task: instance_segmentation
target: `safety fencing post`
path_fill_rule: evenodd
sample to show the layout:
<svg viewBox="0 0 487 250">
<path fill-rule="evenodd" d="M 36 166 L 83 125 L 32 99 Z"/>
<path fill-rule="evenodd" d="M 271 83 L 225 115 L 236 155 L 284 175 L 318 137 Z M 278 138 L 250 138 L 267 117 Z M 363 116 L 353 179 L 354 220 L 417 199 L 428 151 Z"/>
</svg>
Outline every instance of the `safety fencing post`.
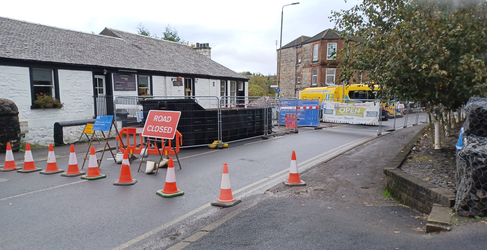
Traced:
<svg viewBox="0 0 487 250">
<path fill-rule="evenodd" d="M 406 111 L 404 116 L 405 120 L 403 128 L 407 128 L 408 124 L 408 120 L 409 114 L 410 108 L 409 110 L 410 106 L 409 101 L 408 102 L 407 100 L 405 105 L 407 105 L 406 107 Z"/>
</svg>

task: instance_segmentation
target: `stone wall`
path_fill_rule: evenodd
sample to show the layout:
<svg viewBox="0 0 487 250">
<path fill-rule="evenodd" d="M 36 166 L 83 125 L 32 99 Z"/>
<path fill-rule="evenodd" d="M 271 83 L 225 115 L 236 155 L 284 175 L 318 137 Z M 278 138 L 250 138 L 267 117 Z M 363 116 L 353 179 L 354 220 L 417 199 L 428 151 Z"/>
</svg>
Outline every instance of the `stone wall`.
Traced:
<svg viewBox="0 0 487 250">
<path fill-rule="evenodd" d="M 0 153 L 6 152 L 7 143 L 11 142 L 10 143 L 13 151 L 18 151 L 20 143 L 20 127 L 18 115 L 19 114 L 17 106 L 11 100 L 5 99 L 0 98 Z"/>
<path fill-rule="evenodd" d="M 450 207 L 454 206 L 455 196 L 452 192 L 443 188 L 439 188 L 425 181 L 406 173 L 399 168 L 409 153 L 412 148 L 423 134 L 427 126 L 426 126 L 385 166 L 383 171 L 386 176 L 386 188 L 396 200 L 397 200 L 424 213 L 430 213 L 434 203 L 440 204 L 446 207 Z"/>
</svg>

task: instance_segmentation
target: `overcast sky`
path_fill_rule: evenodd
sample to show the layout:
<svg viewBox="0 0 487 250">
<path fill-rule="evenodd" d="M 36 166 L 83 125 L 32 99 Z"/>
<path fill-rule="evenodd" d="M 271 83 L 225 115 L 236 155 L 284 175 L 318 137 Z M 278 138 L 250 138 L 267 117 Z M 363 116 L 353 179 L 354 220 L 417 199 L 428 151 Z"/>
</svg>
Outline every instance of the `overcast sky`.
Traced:
<svg viewBox="0 0 487 250">
<path fill-rule="evenodd" d="M 137 27 L 141 24 L 152 33 L 160 37 L 168 25 L 175 29 L 182 39 L 191 43 L 208 43 L 212 49 L 212 59 L 217 62 L 237 72 L 249 71 L 253 73 L 275 74 L 277 69 L 276 50 L 279 45 L 281 10 L 283 5 L 295 2 L 291 0 L 244 0 L 240 1 L 224 0 L 139 0 L 135 1 L 93 0 L 76 1 L 56 0 L 16 0 L 2 2 L 0 9 L 0 16 L 9 18 L 78 31 L 98 34 L 106 27 L 112 28 L 128 32 L 137 33 Z M 329 21 L 329 17 L 332 10 L 348 9 L 362 1 L 356 0 L 301 0 L 300 4 L 284 7 L 284 15 L 282 41 L 283 46 L 301 35 L 312 36 L 328 28 L 333 28 L 334 24 Z"/>
</svg>

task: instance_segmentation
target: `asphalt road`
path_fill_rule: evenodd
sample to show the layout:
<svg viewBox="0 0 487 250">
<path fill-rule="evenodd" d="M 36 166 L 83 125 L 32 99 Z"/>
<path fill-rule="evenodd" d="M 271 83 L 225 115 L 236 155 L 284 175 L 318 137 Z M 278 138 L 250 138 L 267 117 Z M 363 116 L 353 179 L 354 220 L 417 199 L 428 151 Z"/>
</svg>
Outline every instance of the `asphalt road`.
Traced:
<svg viewBox="0 0 487 250">
<path fill-rule="evenodd" d="M 223 149 L 193 148 L 183 149 L 180 154 L 182 170 L 176 165 L 177 187 L 185 192 L 183 196 L 167 199 L 156 195 L 156 191 L 164 187 L 166 170 L 161 168 L 157 176 L 137 172 L 139 161 L 135 160 L 131 167 L 132 177 L 139 180 L 134 186 L 114 186 L 113 182 L 117 181 L 120 174 L 120 166 L 109 159 L 110 155 L 106 153 L 100 171 L 108 178 L 91 181 L 82 180 L 78 177 L 70 178 L 53 175 L 41 175 L 37 172 L 24 174 L 15 172 L 0 172 L 0 224 L 2 229 L 0 243 L 3 249 L 131 249 L 161 235 L 182 223 L 221 210 L 208 204 L 219 196 L 223 162 L 228 164 L 232 188 L 235 198 L 241 198 L 264 192 L 269 188 L 287 179 L 292 150 L 296 151 L 299 170 L 303 171 L 323 161 L 375 137 L 376 133 L 370 129 L 348 130 L 337 128 L 327 128 L 320 130 L 305 127 L 299 133 L 276 137 L 267 140 L 257 139 L 230 144 L 229 148 Z M 55 147 L 59 169 L 67 170 L 68 165 L 67 148 Z M 47 163 L 42 155 L 47 155 L 47 150 L 43 152 L 33 152 L 36 167 L 45 169 Z M 83 158 L 84 152 L 77 151 L 80 168 Z M 20 160 L 16 154 L 16 162 Z"/>
</svg>

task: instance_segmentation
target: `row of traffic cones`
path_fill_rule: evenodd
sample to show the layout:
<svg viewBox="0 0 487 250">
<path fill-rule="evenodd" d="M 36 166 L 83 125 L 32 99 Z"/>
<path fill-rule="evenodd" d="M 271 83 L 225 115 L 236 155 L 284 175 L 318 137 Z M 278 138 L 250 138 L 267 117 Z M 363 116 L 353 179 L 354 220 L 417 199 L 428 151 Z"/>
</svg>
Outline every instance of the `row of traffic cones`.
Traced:
<svg viewBox="0 0 487 250">
<path fill-rule="evenodd" d="M 52 144 L 49 145 L 49 150 L 48 154 L 46 170 L 42 171 L 40 168 L 36 168 L 32 155 L 29 143 L 26 143 L 23 168 L 19 169 L 16 165 L 14 159 L 10 143 L 7 143 L 7 146 L 4 167 L 0 171 L 12 171 L 16 170 L 20 173 L 27 173 L 39 171 L 42 174 L 55 174 L 64 172 L 64 170 L 58 168 L 55 155 Z M 88 173 L 85 176 L 85 172 L 80 171 L 78 165 L 74 145 L 71 145 L 69 159 L 68 171 L 60 176 L 69 177 L 81 176 L 82 179 L 91 180 L 101 179 L 106 177 L 106 175 L 100 173 L 100 172 L 94 148 L 91 146 L 90 153 Z M 122 165 L 121 174 L 119 180 L 113 184 L 116 185 L 133 185 L 138 181 L 131 178 L 129 162 L 127 153 L 125 153 Z"/>
<path fill-rule="evenodd" d="M 93 145 L 90 150 L 89 166 L 87 175 L 79 170 L 76 154 L 74 149 L 74 145 L 71 146 L 68 171 L 61 176 L 72 177 L 82 175 L 81 179 L 92 180 L 101 179 L 107 176 L 100 173 L 99 167 L 95 152 Z M 213 206 L 228 207 L 240 203 L 240 200 L 235 200 L 232 193 L 227 163 L 224 163 L 222 175 L 220 195 L 218 199 L 210 204 Z M 0 171 L 11 171 L 16 170 L 22 173 L 40 171 L 41 169 L 35 167 L 29 144 L 26 144 L 26 150 L 24 158 L 24 166 L 22 170 L 17 170 L 10 143 L 7 143 L 7 148 L 4 168 Z M 184 191 L 177 188 L 173 160 L 171 156 L 169 160 L 164 188 L 155 192 L 160 196 L 168 198 L 184 195 Z M 125 152 L 122 163 L 120 178 L 114 185 L 132 185 L 136 183 L 137 179 L 132 179 L 130 169 L 130 164 L 127 151 Z M 295 152 L 293 150 L 291 160 L 289 178 L 284 184 L 290 186 L 296 186 L 307 185 L 300 179 Z M 50 144 L 46 170 L 41 172 L 43 174 L 53 174 L 65 171 L 58 169 L 52 144 Z"/>
</svg>

